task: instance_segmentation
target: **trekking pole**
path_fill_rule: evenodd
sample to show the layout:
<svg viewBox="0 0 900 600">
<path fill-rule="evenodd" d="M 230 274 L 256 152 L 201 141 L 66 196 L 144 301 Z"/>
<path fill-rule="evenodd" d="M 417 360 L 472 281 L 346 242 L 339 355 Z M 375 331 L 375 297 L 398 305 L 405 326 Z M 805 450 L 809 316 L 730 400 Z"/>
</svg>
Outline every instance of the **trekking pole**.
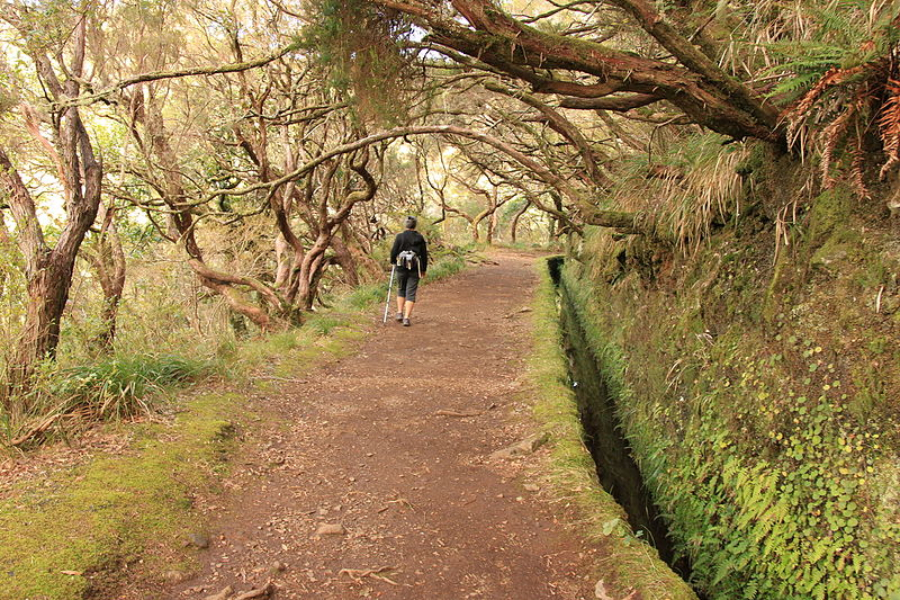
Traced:
<svg viewBox="0 0 900 600">
<path fill-rule="evenodd" d="M 389 287 L 386 300 L 385 308 L 384 312 L 383 323 L 387 324 L 386 323 L 388 316 L 389 307 L 392 289 L 392 287 L 396 266 L 397 265 L 393 265 L 389 282 Z"/>
</svg>

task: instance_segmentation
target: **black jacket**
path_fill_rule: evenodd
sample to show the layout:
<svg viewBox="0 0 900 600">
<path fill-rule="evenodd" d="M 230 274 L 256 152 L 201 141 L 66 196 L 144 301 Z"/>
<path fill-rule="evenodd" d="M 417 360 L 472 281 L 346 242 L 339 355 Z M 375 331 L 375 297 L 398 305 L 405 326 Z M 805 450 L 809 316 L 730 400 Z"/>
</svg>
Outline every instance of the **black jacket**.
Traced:
<svg viewBox="0 0 900 600">
<path fill-rule="evenodd" d="M 425 238 L 419 233 L 413 230 L 406 230 L 396 236 L 390 256 L 392 265 L 396 263 L 398 255 L 404 251 L 411 250 L 415 252 L 419 260 L 419 269 L 411 269 L 412 273 L 420 271 L 424 274 L 427 270 L 428 260 L 427 246 Z"/>
</svg>

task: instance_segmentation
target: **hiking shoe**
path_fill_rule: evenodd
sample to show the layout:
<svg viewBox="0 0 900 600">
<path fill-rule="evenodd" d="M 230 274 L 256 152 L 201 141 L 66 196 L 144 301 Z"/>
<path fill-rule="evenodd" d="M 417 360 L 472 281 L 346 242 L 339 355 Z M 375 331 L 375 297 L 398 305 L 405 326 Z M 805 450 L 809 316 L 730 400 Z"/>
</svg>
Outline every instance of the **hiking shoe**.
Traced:
<svg viewBox="0 0 900 600">
<path fill-rule="evenodd" d="M 398 322 L 402 322 L 403 320 L 403 314 L 399 312 L 396 315 L 396 321 Z"/>
<path fill-rule="evenodd" d="M 411 323 L 409 318 L 403 318 L 402 322 L 404 327 L 407 327 L 411 326 Z"/>
</svg>

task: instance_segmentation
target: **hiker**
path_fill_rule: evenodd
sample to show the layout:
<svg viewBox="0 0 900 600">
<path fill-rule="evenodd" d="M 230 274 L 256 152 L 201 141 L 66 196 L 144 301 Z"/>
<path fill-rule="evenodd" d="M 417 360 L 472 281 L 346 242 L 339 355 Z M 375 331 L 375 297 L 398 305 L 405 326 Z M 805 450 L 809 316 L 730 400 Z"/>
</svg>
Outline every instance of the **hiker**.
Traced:
<svg viewBox="0 0 900 600">
<path fill-rule="evenodd" d="M 397 311 L 396 320 L 407 327 L 411 325 L 410 318 L 415 304 L 417 288 L 421 277 L 425 276 L 427 268 L 428 258 L 426 240 L 420 233 L 416 231 L 417 219 L 413 216 L 407 216 L 405 222 L 405 231 L 397 235 L 390 256 L 392 264 L 397 265 L 398 281 Z"/>
</svg>

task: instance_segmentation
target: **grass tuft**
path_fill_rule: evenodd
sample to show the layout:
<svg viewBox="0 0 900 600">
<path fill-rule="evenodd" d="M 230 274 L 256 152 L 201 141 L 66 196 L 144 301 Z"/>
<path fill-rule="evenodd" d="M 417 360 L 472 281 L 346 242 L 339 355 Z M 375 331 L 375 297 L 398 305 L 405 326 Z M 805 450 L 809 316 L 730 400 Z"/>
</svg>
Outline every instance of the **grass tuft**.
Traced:
<svg viewBox="0 0 900 600">
<path fill-rule="evenodd" d="M 90 364 L 59 369 L 53 366 L 40 373 L 37 383 L 26 399 L 27 412 L 14 418 L 0 410 L 0 430 L 3 445 L 20 448 L 34 445 L 63 433 L 75 424 L 79 425 L 93 421 L 108 421 L 152 414 L 154 400 L 162 397 L 165 391 L 182 386 L 212 370 L 213 363 L 171 355 L 144 355 L 126 356 L 120 355 L 106 358 Z"/>
<path fill-rule="evenodd" d="M 94 364 L 72 367 L 62 370 L 48 390 L 51 396 L 63 399 L 63 404 L 70 410 L 84 408 L 101 419 L 125 418 L 140 414 L 149 414 L 151 408 L 148 403 L 148 397 L 175 386 L 183 385 L 209 370 L 210 363 L 169 355 L 117 356 Z"/>
</svg>

